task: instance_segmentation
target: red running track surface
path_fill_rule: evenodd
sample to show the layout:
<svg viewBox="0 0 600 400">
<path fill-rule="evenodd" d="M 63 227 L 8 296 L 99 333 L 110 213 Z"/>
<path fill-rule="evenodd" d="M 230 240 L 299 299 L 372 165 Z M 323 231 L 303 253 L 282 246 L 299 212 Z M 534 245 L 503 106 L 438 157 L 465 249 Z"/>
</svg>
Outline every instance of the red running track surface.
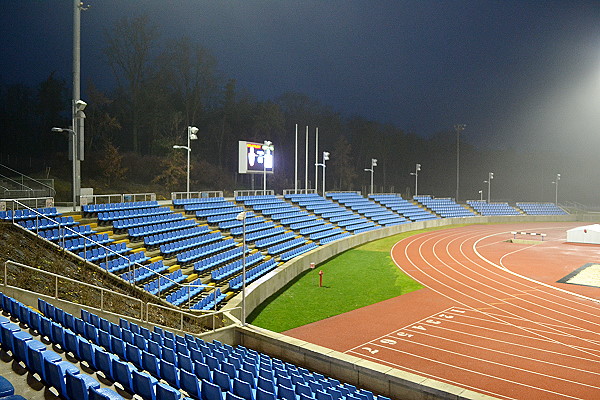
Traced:
<svg viewBox="0 0 600 400">
<path fill-rule="evenodd" d="M 588 262 L 600 262 L 600 246 L 586 246 L 566 243 L 566 230 L 583 224 L 567 223 L 528 224 L 480 225 L 434 231 L 409 237 L 397 243 L 392 250 L 392 257 L 399 268 L 423 284 L 426 289 L 288 331 L 288 335 L 353 355 L 503 399 L 600 399 L 600 288 L 555 282 Z M 543 243 L 533 244 L 508 243 L 512 231 L 526 231 L 547 234 Z"/>
</svg>

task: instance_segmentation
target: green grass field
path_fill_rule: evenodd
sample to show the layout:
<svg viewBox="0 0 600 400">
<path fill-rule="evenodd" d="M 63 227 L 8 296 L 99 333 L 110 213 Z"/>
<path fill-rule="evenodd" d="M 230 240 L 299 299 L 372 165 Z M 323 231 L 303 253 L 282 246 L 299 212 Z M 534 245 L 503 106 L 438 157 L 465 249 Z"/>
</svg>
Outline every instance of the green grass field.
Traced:
<svg viewBox="0 0 600 400">
<path fill-rule="evenodd" d="M 280 291 L 271 297 L 251 314 L 248 319 L 249 323 L 277 332 L 282 332 L 290 329 L 373 304 L 422 288 L 420 284 L 414 281 L 397 268 L 391 259 L 390 250 L 395 243 L 404 238 L 424 232 L 447 228 L 443 227 L 407 232 L 368 243 L 342 253 L 311 270 L 305 272 L 293 280 Z M 319 287 L 319 270 L 324 271 L 323 280 L 323 287 Z"/>
</svg>

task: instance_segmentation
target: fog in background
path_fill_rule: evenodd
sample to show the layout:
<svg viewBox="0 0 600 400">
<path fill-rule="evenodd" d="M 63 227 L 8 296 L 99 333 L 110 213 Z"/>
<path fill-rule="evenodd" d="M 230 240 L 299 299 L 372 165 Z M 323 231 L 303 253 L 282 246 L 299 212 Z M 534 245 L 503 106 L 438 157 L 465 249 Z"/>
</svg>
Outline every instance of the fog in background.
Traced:
<svg viewBox="0 0 600 400">
<path fill-rule="evenodd" d="M 461 157 L 461 198 L 478 198 L 489 172 L 494 172 L 491 200 L 554 201 L 556 173 L 560 173 L 559 201 L 571 200 L 600 205 L 600 1 L 549 0 L 478 1 L 241 1 L 141 0 L 137 1 L 89 0 L 90 9 L 82 13 L 82 98 L 88 79 L 107 92 L 116 84 L 103 55 L 105 33 L 120 17 L 146 13 L 159 28 L 163 40 L 188 35 L 214 53 L 223 74 L 236 80 L 240 88 L 261 100 L 273 99 L 286 92 L 302 92 L 348 117 L 357 115 L 366 119 L 393 124 L 407 132 L 426 138 L 445 137 L 448 146 L 455 146 L 454 123 L 466 123 L 462 138 L 466 145 Z M 0 84 L 22 83 L 36 85 L 54 71 L 70 82 L 72 47 L 72 0 L 3 0 L 0 4 Z M 420 192 L 443 196 L 454 196 L 453 160 L 424 164 L 419 182 Z M 312 121 L 296 121 L 301 125 L 312 125 Z M 435 175 L 443 175 L 444 185 Z M 364 186 L 366 177 L 358 178 Z"/>
</svg>

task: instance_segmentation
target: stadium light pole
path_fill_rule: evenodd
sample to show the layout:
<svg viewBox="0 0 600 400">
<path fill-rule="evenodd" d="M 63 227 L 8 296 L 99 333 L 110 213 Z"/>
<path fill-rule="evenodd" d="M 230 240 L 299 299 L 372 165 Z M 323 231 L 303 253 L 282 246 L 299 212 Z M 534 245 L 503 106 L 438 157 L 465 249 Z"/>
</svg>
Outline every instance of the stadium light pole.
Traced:
<svg viewBox="0 0 600 400">
<path fill-rule="evenodd" d="M 491 188 L 491 181 L 494 177 L 494 173 L 493 172 L 489 172 L 488 176 L 488 180 L 486 181 L 488 185 L 488 192 L 487 201 L 488 205 L 490 203 L 491 195 L 490 196 Z"/>
<path fill-rule="evenodd" d="M 265 140 L 263 146 L 262 145 L 263 153 L 263 195 L 266 195 L 267 181 L 266 175 L 267 155 L 268 151 L 272 150 L 273 149 L 272 144 L 272 142 L 268 140 Z"/>
<path fill-rule="evenodd" d="M 326 161 L 330 159 L 329 158 L 330 153 L 325 151 L 322 154 L 322 163 L 316 163 L 315 166 L 318 167 L 322 167 L 323 169 L 323 174 L 322 178 L 323 182 L 323 190 L 322 194 L 324 198 L 325 196 L 325 175 Z M 315 182 L 315 186 L 317 189 L 317 182 Z"/>
<path fill-rule="evenodd" d="M 457 141 L 456 148 L 456 201 L 458 201 L 459 195 L 459 180 L 460 160 L 459 156 L 460 156 L 459 150 L 460 146 L 460 133 L 465 129 L 466 125 L 464 124 L 455 124 L 454 127 L 456 134 Z"/>
<path fill-rule="evenodd" d="M 561 175 L 562 174 L 556 174 L 556 177 L 555 181 L 551 182 L 555 185 L 555 205 L 558 206 L 558 182 L 560 181 Z"/>
<path fill-rule="evenodd" d="M 50 131 L 58 133 L 68 132 L 71 136 L 72 143 L 71 150 L 71 155 L 73 164 L 72 167 L 72 189 L 73 211 L 76 211 L 77 199 L 77 182 L 78 176 L 77 156 L 76 133 L 73 129 L 65 128 L 53 127 Z"/>
<path fill-rule="evenodd" d="M 188 126 L 187 131 L 187 146 L 173 145 L 173 149 L 183 149 L 187 150 L 187 180 L 186 188 L 187 196 L 189 199 L 190 193 L 190 162 L 191 144 L 191 140 L 197 140 L 197 134 L 199 130 L 197 127 L 192 126 Z"/>
<path fill-rule="evenodd" d="M 480 201 L 483 201 L 483 190 L 479 190 L 478 192 L 480 195 Z"/>
<path fill-rule="evenodd" d="M 243 248 L 242 263 L 242 309 L 241 314 L 242 326 L 245 326 L 246 322 L 246 218 L 247 216 L 246 211 L 241 211 L 236 217 L 237 221 L 242 221 L 243 231 L 243 242 L 242 250 Z"/>
<path fill-rule="evenodd" d="M 370 179 L 371 177 L 370 184 L 370 194 L 373 194 L 373 179 L 374 167 L 377 166 L 377 159 L 372 158 L 371 161 L 371 168 L 365 168 L 364 171 L 366 171 L 370 172 Z"/>
<path fill-rule="evenodd" d="M 421 164 L 417 163 L 415 168 L 415 172 L 412 172 L 409 174 L 415 176 L 415 196 L 419 195 L 418 194 L 418 172 L 421 171 Z"/>
</svg>

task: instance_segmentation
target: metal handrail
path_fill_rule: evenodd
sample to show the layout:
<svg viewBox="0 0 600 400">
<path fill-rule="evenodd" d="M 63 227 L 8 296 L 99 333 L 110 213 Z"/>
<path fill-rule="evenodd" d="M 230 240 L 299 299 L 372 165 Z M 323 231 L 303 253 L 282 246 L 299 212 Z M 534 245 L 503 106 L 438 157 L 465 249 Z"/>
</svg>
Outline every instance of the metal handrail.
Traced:
<svg viewBox="0 0 600 400">
<path fill-rule="evenodd" d="M 152 307 L 162 309 L 170 313 L 174 313 L 178 314 L 179 328 L 182 331 L 188 330 L 185 324 L 186 319 L 200 323 L 204 319 L 214 317 L 221 314 L 220 320 L 225 322 L 224 313 L 234 309 L 239 309 L 240 307 L 211 312 L 206 312 L 201 314 L 191 313 L 157 304 L 145 302 L 142 300 L 108 289 L 82 282 L 81 281 L 43 270 L 20 263 L 9 260 L 4 263 L 3 280 L 2 286 L 26 291 L 38 294 L 47 295 L 42 292 L 37 292 L 17 286 L 9 285 L 8 278 L 9 267 L 11 266 L 25 270 L 29 281 L 40 275 L 51 277 L 54 283 L 54 287 L 50 288 L 53 293 L 52 298 L 66 302 L 75 305 L 81 305 L 107 313 L 122 317 L 133 318 L 155 325 L 161 326 L 160 322 L 151 318 L 156 314 L 151 312 Z M 76 303 L 60 297 L 59 284 L 59 280 L 68 282 L 76 286 L 81 286 L 84 288 L 80 292 L 87 289 L 100 290 L 100 297 L 99 305 L 96 300 L 93 305 Z M 107 307 L 105 299 L 108 294 L 120 297 L 129 302 L 137 303 L 139 307 L 139 314 L 136 316 L 127 315 L 119 312 L 122 308 L 111 309 Z M 215 323 L 216 318 L 212 318 L 212 331 L 218 329 Z"/>
<path fill-rule="evenodd" d="M 167 276 L 157 272 L 140 263 L 131 261 L 126 257 L 80 233 L 66 226 L 62 226 L 55 220 L 38 212 L 37 210 L 33 209 L 18 201 L 9 200 L 23 207 L 23 209 L 28 209 L 36 214 L 36 234 L 39 234 L 39 219 L 40 217 L 51 221 L 58 224 L 59 229 L 63 229 L 62 242 L 63 240 L 63 249 L 66 240 L 64 234 L 64 230 L 67 230 L 76 236 L 84 239 L 83 261 L 88 261 L 85 257 L 87 252 L 87 247 L 86 243 L 89 241 L 95 246 L 100 247 L 105 249 L 105 263 L 107 267 L 106 270 L 108 273 L 108 256 L 115 256 L 126 260 L 127 265 L 130 278 L 129 283 L 133 286 L 135 286 L 135 271 L 136 267 L 145 269 L 160 279 L 163 278 L 173 283 L 173 286 L 182 288 L 183 287 L 188 287 L 188 308 L 189 310 L 191 305 L 189 296 L 190 288 L 194 287 L 211 288 L 213 286 L 205 285 L 182 284 L 172 279 Z M 12 217 L 12 222 L 14 225 L 18 225 L 14 219 L 14 211 Z M 159 297 L 162 292 L 159 285 L 159 290 L 157 294 Z M 74 254 L 75 256 L 79 257 L 78 255 Z"/>
<path fill-rule="evenodd" d="M 202 191 L 198 192 L 171 192 L 171 199 L 174 200 L 178 199 L 199 198 L 222 197 L 224 198 L 223 191 Z"/>
<path fill-rule="evenodd" d="M 156 200 L 156 193 L 133 193 L 131 194 L 112 194 L 90 195 L 80 195 L 80 201 L 82 205 L 95 204 L 103 204 L 115 202 L 120 203 L 138 201 L 137 198 L 142 197 L 144 201 L 148 200 L 152 201 Z M 101 203 L 97 202 L 101 199 L 107 199 L 107 201 Z M 117 198 L 117 201 L 111 201 L 111 198 Z"/>
<path fill-rule="evenodd" d="M 3 164 L 0 164 L 0 167 L 4 168 L 12 172 L 20 175 L 23 182 L 23 176 L 31 181 L 36 183 L 43 187 L 45 187 L 48 191 L 49 189 L 50 197 L 53 197 L 56 193 L 55 189 L 52 187 L 36 179 L 32 178 L 17 171 Z M 32 191 L 36 189 L 32 189 L 26 186 L 22 183 L 21 185 L 27 188 Z M 6 178 L 9 179 L 11 178 Z"/>
</svg>

